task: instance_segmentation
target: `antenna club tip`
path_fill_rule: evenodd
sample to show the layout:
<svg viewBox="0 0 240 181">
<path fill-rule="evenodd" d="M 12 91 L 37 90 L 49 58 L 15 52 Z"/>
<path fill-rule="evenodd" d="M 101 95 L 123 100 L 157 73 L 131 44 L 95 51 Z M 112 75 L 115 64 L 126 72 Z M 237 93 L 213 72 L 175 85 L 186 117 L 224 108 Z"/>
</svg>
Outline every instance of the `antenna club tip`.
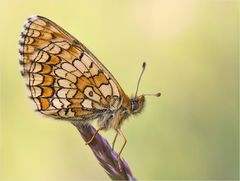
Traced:
<svg viewBox="0 0 240 181">
<path fill-rule="evenodd" d="M 144 70 L 146 66 L 146 62 L 143 62 L 142 67 Z"/>
<path fill-rule="evenodd" d="M 159 93 L 156 93 L 157 98 L 158 97 L 162 96 L 161 95 L 160 91 Z"/>
</svg>

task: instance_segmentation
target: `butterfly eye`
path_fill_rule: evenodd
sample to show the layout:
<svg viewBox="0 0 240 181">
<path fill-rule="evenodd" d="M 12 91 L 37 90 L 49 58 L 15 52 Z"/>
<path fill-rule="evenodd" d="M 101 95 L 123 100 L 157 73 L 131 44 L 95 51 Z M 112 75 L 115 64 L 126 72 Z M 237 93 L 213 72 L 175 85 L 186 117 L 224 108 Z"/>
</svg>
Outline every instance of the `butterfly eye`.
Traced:
<svg viewBox="0 0 240 181">
<path fill-rule="evenodd" d="M 138 109 L 139 105 L 137 100 L 133 100 L 132 99 L 131 104 L 132 111 L 136 111 L 134 110 Z"/>
</svg>

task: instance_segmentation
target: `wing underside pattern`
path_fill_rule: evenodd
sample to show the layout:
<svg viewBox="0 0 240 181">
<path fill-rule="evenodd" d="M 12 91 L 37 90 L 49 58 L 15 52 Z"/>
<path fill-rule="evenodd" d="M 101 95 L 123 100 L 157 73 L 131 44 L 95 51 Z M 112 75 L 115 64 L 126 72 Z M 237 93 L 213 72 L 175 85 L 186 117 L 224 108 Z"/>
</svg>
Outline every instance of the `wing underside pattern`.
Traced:
<svg viewBox="0 0 240 181">
<path fill-rule="evenodd" d="M 20 63 L 21 73 L 25 79 L 29 92 L 29 96 L 33 101 L 37 111 L 49 116 L 61 119 L 88 120 L 99 117 L 112 107 L 117 108 L 121 105 L 122 99 L 121 95 L 123 91 L 115 79 L 109 72 L 100 62 L 88 49 L 72 36 L 56 24 L 45 18 L 38 16 L 32 16 L 27 21 L 21 34 L 19 51 L 20 53 Z"/>
</svg>

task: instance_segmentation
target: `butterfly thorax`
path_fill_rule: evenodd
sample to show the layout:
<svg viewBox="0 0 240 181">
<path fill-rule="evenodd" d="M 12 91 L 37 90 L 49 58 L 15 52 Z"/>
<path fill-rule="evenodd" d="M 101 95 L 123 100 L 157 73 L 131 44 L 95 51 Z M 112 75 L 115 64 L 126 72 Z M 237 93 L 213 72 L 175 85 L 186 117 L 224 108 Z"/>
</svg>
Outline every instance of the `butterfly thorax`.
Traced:
<svg viewBox="0 0 240 181">
<path fill-rule="evenodd" d="M 115 129 L 120 128 L 122 124 L 130 115 L 134 115 L 139 113 L 143 110 L 145 99 L 143 95 L 140 96 L 129 98 L 126 96 L 124 98 L 122 104 L 119 108 L 115 110 L 111 110 L 111 109 L 104 114 L 103 115 L 103 116 L 98 119 L 98 123 L 99 127 L 105 127 L 106 130 L 111 128 Z"/>
</svg>

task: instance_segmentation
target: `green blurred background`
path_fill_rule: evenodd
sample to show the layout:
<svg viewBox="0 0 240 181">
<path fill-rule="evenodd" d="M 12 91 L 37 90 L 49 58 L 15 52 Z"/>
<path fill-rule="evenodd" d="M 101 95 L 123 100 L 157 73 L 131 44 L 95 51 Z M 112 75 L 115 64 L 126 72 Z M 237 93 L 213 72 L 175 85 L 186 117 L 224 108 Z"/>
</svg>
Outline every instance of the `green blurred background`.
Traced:
<svg viewBox="0 0 240 181">
<path fill-rule="evenodd" d="M 0 0 L 0 53 L 1 83 L 0 162 L 0 180 L 27 180 L 31 181 L 40 180 L 102 180 L 109 179 L 97 162 L 89 148 L 85 145 L 77 130 L 70 123 L 57 121 L 41 116 L 32 111 L 32 107 L 25 93 L 25 85 L 19 72 L 18 57 L 18 40 L 25 20 L 32 14 L 42 15 L 54 21 L 80 40 L 93 52 L 112 73 L 122 86 L 126 93 L 130 95 L 134 93 L 142 62 L 146 60 L 147 66 L 140 88 L 140 93 L 154 93 L 159 91 L 163 94 L 160 98 L 148 97 L 146 106 L 143 113 L 126 121 L 122 128 L 126 135 L 128 142 L 123 154 L 131 168 L 134 175 L 139 179 L 239 179 L 238 103 L 238 79 L 239 59 L 238 55 L 239 45 L 238 14 L 239 2 L 232 0 L 133 0 L 129 1 L 103 0 L 90 1 L 76 0 L 60 1 Z M 102 134 L 111 142 L 114 136 L 114 132 L 110 131 Z M 118 140 L 118 149 L 122 142 Z"/>
</svg>

